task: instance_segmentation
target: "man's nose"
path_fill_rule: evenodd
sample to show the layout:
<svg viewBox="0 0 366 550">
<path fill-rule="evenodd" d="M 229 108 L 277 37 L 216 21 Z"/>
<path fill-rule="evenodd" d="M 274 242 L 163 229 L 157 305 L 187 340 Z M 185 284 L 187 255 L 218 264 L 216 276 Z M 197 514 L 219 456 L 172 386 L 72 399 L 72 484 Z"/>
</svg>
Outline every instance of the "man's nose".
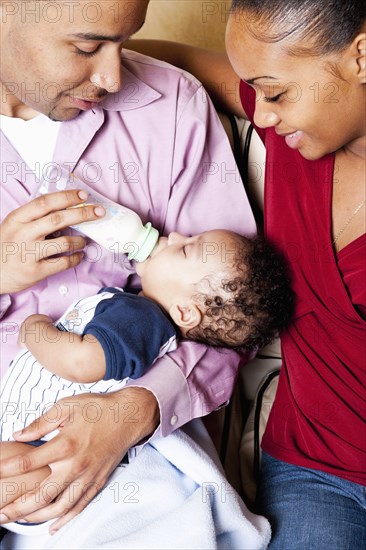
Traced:
<svg viewBox="0 0 366 550">
<path fill-rule="evenodd" d="M 118 54 L 114 53 L 103 57 L 103 62 L 98 65 L 96 73 L 95 71 L 90 78 L 91 82 L 98 87 L 103 89 L 110 93 L 116 93 L 122 88 L 121 60 L 120 51 Z M 99 68 L 101 72 L 97 72 Z"/>
</svg>

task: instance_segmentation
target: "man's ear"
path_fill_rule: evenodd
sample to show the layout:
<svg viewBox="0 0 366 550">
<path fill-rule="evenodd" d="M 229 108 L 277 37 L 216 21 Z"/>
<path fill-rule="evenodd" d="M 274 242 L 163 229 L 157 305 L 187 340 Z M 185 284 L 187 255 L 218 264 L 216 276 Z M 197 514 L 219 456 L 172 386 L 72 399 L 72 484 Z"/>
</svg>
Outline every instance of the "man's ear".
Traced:
<svg viewBox="0 0 366 550">
<path fill-rule="evenodd" d="M 366 33 L 361 33 L 355 38 L 354 43 L 356 55 L 356 60 L 358 68 L 358 72 L 357 75 L 359 80 L 362 84 L 366 83 Z"/>
<path fill-rule="evenodd" d="M 177 326 L 188 330 L 193 328 L 199 325 L 202 319 L 202 314 L 199 308 L 192 302 L 184 306 L 177 304 L 172 305 L 169 310 L 169 314 Z"/>
</svg>

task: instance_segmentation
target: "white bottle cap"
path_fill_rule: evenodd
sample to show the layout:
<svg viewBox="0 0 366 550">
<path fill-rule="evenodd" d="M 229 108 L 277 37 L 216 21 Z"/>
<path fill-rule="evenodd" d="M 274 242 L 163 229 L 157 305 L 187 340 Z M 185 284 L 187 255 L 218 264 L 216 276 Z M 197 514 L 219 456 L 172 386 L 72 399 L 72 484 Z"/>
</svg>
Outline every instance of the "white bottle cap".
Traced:
<svg viewBox="0 0 366 550">
<path fill-rule="evenodd" d="M 137 248 L 128 254 L 128 260 L 134 260 L 138 262 L 143 262 L 149 257 L 156 245 L 159 237 L 159 232 L 148 222 L 144 227 L 145 231 L 144 232 L 143 237 Z"/>
</svg>

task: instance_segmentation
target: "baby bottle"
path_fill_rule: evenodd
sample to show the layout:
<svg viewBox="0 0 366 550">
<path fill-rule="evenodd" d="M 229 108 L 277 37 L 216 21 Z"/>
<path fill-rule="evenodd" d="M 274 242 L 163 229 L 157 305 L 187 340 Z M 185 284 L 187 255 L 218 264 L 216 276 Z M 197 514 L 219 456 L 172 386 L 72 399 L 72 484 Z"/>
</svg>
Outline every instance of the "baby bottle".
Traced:
<svg viewBox="0 0 366 550">
<path fill-rule="evenodd" d="M 68 189 L 83 189 L 89 194 L 85 202 L 72 208 L 77 208 L 87 204 L 102 205 L 106 212 L 105 216 L 97 220 L 84 222 L 80 224 L 70 226 L 114 253 L 124 253 L 128 255 L 128 259 L 143 262 L 149 257 L 156 245 L 160 234 L 149 222 L 143 226 L 140 218 L 135 212 L 104 197 L 83 183 L 74 180 L 72 173 L 69 177 L 65 176 L 59 177 L 55 181 L 44 180 L 38 189 L 38 195 Z"/>
</svg>

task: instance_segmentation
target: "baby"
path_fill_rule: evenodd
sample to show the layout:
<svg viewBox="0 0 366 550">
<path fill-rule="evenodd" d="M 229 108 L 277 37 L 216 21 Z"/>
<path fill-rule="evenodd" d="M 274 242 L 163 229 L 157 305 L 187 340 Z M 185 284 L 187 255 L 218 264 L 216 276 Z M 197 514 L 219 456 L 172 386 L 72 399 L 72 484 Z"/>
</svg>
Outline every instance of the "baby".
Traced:
<svg viewBox="0 0 366 550">
<path fill-rule="evenodd" d="M 292 309 L 292 296 L 284 262 L 272 247 L 261 238 L 247 238 L 225 230 L 212 230 L 190 238 L 176 233 L 160 238 L 157 246 L 146 261 L 136 264 L 136 270 L 141 280 L 142 291 L 138 294 L 115 288 L 102 289 L 98 295 L 76 301 L 55 324 L 45 315 L 32 315 L 25 320 L 20 331 L 20 345 L 27 347 L 14 360 L 2 385 L 0 426 L 2 458 L 26 452 L 29 444 L 11 441 L 13 432 L 21 429 L 58 400 L 78 393 L 116 391 L 123 386 L 128 378 L 139 378 L 160 356 L 177 348 L 177 335 L 214 346 L 226 347 L 241 351 L 255 350 L 270 342 L 289 321 Z M 33 487 L 50 473 L 47 467 L 26 478 L 17 480 L 20 489 L 22 483 Z M 4 487 L 8 480 L 2 482 L 1 507 L 14 498 L 14 491 L 8 496 Z M 57 434 L 53 432 L 34 445 L 38 445 Z M 32 418 L 28 418 L 27 411 L 31 411 Z"/>
</svg>

